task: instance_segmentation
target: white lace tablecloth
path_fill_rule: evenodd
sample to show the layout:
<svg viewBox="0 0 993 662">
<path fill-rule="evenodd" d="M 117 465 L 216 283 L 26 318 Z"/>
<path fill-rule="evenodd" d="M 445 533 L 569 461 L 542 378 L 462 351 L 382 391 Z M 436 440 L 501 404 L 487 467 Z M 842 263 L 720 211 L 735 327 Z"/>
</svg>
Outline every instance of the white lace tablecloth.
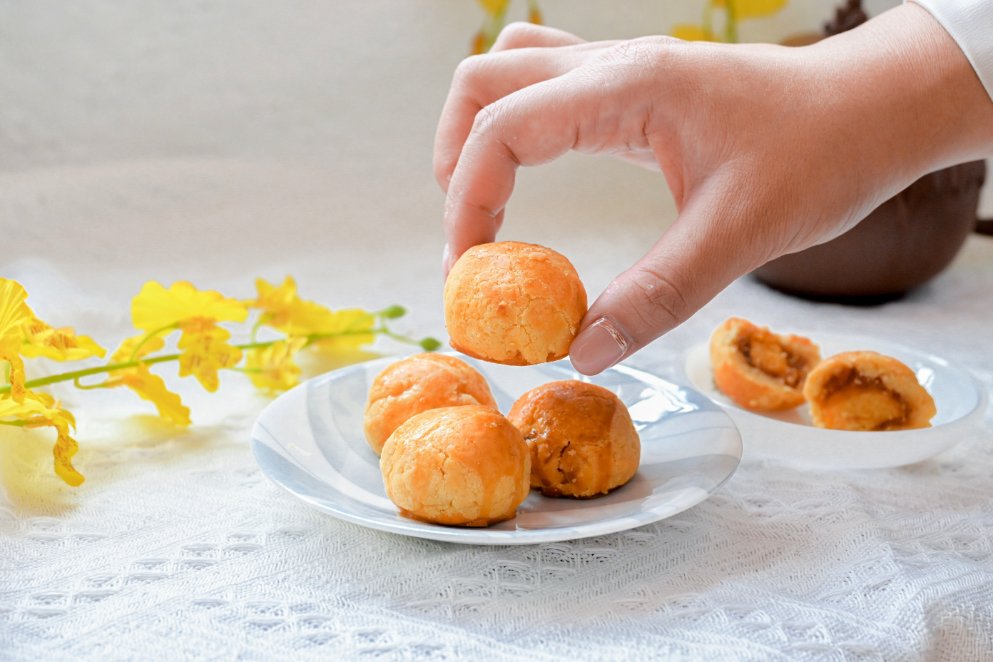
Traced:
<svg viewBox="0 0 993 662">
<path fill-rule="evenodd" d="M 266 402 L 238 375 L 224 374 L 220 391 L 210 394 L 162 369 L 193 410 L 194 426 L 180 431 L 156 421 L 152 408 L 129 393 L 52 389 L 78 416 L 84 486 L 70 489 L 51 474 L 50 435 L 2 430 L 0 447 L 0 659 L 480 659 L 993 660 L 993 410 L 954 448 L 911 467 L 868 471 L 804 471 L 748 454 L 732 480 L 699 506 L 656 524 L 602 537 L 522 547 L 463 546 L 402 537 L 345 523 L 313 510 L 267 481 L 249 454 L 249 429 Z M 0 275 L 24 283 L 35 311 L 52 324 L 69 324 L 111 347 L 129 333 L 128 302 L 145 280 L 184 280 L 234 296 L 252 296 L 254 277 L 296 276 L 302 295 L 334 307 L 404 305 L 412 311 L 397 327 L 414 335 L 444 335 L 441 306 L 441 198 L 429 172 L 432 132 L 452 68 L 480 16 L 472 3 L 400 3 L 371 0 L 346 16 L 328 5 L 244 3 L 234 12 L 214 3 L 149 3 L 139 12 L 109 1 L 70 11 L 29 2 L 0 24 Z M 689 322 L 635 357 L 632 364 L 673 378 L 680 353 L 733 313 L 779 328 L 836 331 L 900 341 L 965 364 L 988 391 L 993 390 L 993 239 L 972 237 L 949 270 L 905 299 L 869 309 L 814 304 L 779 295 L 746 278 L 732 285 Z M 592 295 L 641 254 L 675 214 L 659 176 L 604 161 L 574 157 L 522 174 L 502 237 L 546 243 L 572 258 Z M 379 352 L 403 349 L 380 341 Z"/>
</svg>

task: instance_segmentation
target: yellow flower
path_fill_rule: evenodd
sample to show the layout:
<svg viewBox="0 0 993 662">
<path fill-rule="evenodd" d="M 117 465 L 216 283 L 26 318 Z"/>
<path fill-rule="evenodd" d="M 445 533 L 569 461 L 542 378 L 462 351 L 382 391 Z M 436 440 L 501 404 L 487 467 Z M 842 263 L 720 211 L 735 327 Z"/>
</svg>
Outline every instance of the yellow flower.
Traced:
<svg viewBox="0 0 993 662">
<path fill-rule="evenodd" d="M 538 5 L 536 0 L 529 0 L 528 7 L 528 22 L 539 25 L 543 24 L 543 17 L 539 6 Z"/>
<path fill-rule="evenodd" d="M 179 395 L 167 389 L 164 380 L 150 371 L 147 365 L 138 365 L 113 371 L 106 386 L 111 387 L 124 386 L 129 388 L 142 398 L 154 404 L 161 418 L 166 419 L 179 426 L 190 426 L 190 410 L 183 405 Z M 137 336 L 125 340 L 111 358 L 111 363 L 128 362 L 132 356 L 139 359 L 164 347 L 164 340 L 160 337 Z"/>
<path fill-rule="evenodd" d="M 198 291 L 191 283 L 183 281 L 177 282 L 167 289 L 157 282 L 151 281 L 146 283 L 132 301 L 132 317 L 135 328 L 147 331 L 156 331 L 173 326 L 190 319 L 209 319 L 217 322 L 228 321 L 241 322 L 247 317 L 247 308 L 242 302 L 224 296 L 217 291 Z"/>
<path fill-rule="evenodd" d="M 761 17 L 774 14 L 781 10 L 787 3 L 787 0 L 713 0 L 715 7 L 722 8 L 728 8 L 729 2 L 735 19 L 744 19 Z"/>
<path fill-rule="evenodd" d="M 119 363 L 141 358 L 156 351 L 160 350 L 165 346 L 165 341 L 159 336 L 149 336 L 143 335 L 129 338 L 122 342 L 120 346 L 111 356 L 111 363 Z"/>
<path fill-rule="evenodd" d="M 168 420 L 178 426 L 190 426 L 190 410 L 183 405 L 179 395 L 167 389 L 164 380 L 150 371 L 146 365 L 141 364 L 135 367 L 115 372 L 115 377 L 109 382 L 107 386 L 125 386 L 131 389 L 144 400 L 152 402 L 156 408 L 160 417 Z"/>
<path fill-rule="evenodd" d="M 256 282 L 258 297 L 252 305 L 262 309 L 262 322 L 292 337 L 308 337 L 321 349 L 353 349 L 374 341 L 375 315 L 360 309 L 346 309 L 334 311 L 322 305 L 302 299 L 297 295 L 295 282 L 288 276 L 281 285 L 277 287 L 260 278 Z M 324 338 L 320 336 L 336 336 Z"/>
<path fill-rule="evenodd" d="M 247 351 L 246 366 L 246 371 L 255 386 L 270 392 L 280 392 L 298 384 L 301 370 L 294 360 L 294 356 L 306 343 L 306 338 L 294 338 L 287 341 L 280 341 L 266 347 L 252 349 Z"/>
<path fill-rule="evenodd" d="M 60 361 L 72 361 L 97 356 L 102 357 L 106 354 L 106 350 L 100 346 L 88 336 L 76 335 L 73 329 L 69 327 L 53 328 L 42 321 L 35 318 L 25 325 L 25 334 L 24 343 L 21 349 L 21 355 L 28 357 L 43 357 Z"/>
<path fill-rule="evenodd" d="M 9 398 L 0 398 L 0 421 L 10 424 L 21 425 L 26 428 L 53 427 L 57 432 L 57 438 L 53 450 L 55 473 L 69 485 L 77 486 L 83 483 L 85 479 L 73 466 L 71 460 L 78 450 L 78 444 L 69 433 L 75 427 L 75 420 L 72 414 L 63 408 L 48 394 L 26 391 L 21 403 Z"/>
<path fill-rule="evenodd" d="M 20 356 L 21 346 L 25 335 L 24 326 L 36 318 L 26 303 L 27 294 L 24 288 L 16 281 L 0 278 L 0 361 L 6 361 L 9 365 L 8 381 L 11 387 L 11 397 L 18 402 L 22 402 L 25 396 L 24 379 L 24 366 Z"/>
<path fill-rule="evenodd" d="M 493 16 L 501 15 L 505 13 L 509 3 L 509 0 L 477 0 L 479 4 L 488 15 Z"/>
<path fill-rule="evenodd" d="M 688 24 L 680 24 L 673 27 L 672 36 L 687 41 L 717 41 L 715 35 L 703 26 Z"/>
<path fill-rule="evenodd" d="M 218 369 L 235 367 L 241 361 L 242 351 L 227 342 L 231 334 L 211 321 L 203 318 L 195 318 L 181 323 L 183 333 L 177 346 L 182 350 L 179 358 L 180 376 L 194 375 L 208 392 L 215 392 L 218 387 Z"/>
<path fill-rule="evenodd" d="M 277 287 L 262 278 L 255 279 L 258 297 L 251 305 L 262 310 L 263 322 L 279 330 L 284 330 L 290 323 L 294 308 L 302 301 L 297 294 L 295 280 L 290 276 L 286 276 L 283 283 Z"/>
<path fill-rule="evenodd" d="M 319 349 L 327 351 L 334 351 L 355 349 L 375 341 L 374 329 L 376 316 L 362 309 L 342 309 L 334 312 L 328 310 L 325 315 L 316 316 L 313 320 L 314 328 L 319 329 L 315 334 L 318 338 L 311 344 Z"/>
</svg>

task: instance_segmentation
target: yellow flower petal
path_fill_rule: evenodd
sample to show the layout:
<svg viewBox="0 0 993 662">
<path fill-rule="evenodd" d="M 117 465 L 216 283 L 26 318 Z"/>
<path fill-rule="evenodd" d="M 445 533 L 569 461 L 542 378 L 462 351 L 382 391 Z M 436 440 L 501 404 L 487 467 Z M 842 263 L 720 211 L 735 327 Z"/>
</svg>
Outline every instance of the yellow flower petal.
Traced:
<svg viewBox="0 0 993 662">
<path fill-rule="evenodd" d="M 20 353 L 26 357 L 43 357 L 60 361 L 66 361 L 77 360 L 96 356 L 103 357 L 107 351 L 87 336 L 76 335 L 71 327 L 53 328 L 40 320 L 34 319 L 25 326 L 26 334 Z"/>
<path fill-rule="evenodd" d="M 243 321 L 247 315 L 247 307 L 240 301 L 225 297 L 217 291 L 198 291 L 191 283 L 183 281 L 175 283 L 167 289 L 155 281 L 150 281 L 145 284 L 132 302 L 132 317 L 135 328 L 147 331 L 154 331 L 180 323 L 186 319 L 201 318 L 217 321 Z"/>
<path fill-rule="evenodd" d="M 721 8 L 727 8 L 729 1 L 733 9 L 734 17 L 739 20 L 767 16 L 777 13 L 787 4 L 787 0 L 716 0 L 715 6 Z"/>
<path fill-rule="evenodd" d="M 25 289 L 16 281 L 0 278 L 0 339 L 15 339 L 19 341 L 23 336 L 23 325 L 34 319 L 34 315 L 26 303 L 27 294 Z"/>
<path fill-rule="evenodd" d="M 205 389 L 211 393 L 218 389 L 218 370 L 236 366 L 242 358 L 242 351 L 227 342 L 230 332 L 200 318 L 183 324 L 183 333 L 177 346 L 182 350 L 179 358 L 180 376 L 194 375 Z"/>
<path fill-rule="evenodd" d="M 246 360 L 246 371 L 255 386 L 270 392 L 281 392 L 296 385 L 299 381 L 301 370 L 294 360 L 294 355 L 307 343 L 305 338 L 295 338 L 288 341 L 277 342 L 267 347 L 248 350 Z"/>
<path fill-rule="evenodd" d="M 509 3 L 509 0 L 477 0 L 479 4 L 488 15 L 495 16 L 505 13 Z"/>
<path fill-rule="evenodd" d="M 164 339 L 160 336 L 153 336 L 141 335 L 126 339 L 113 354 L 110 359 L 112 363 L 116 363 L 125 362 L 140 358 L 160 350 L 164 347 L 165 343 Z"/>
<path fill-rule="evenodd" d="M 190 410 L 183 405 L 179 395 L 167 389 L 164 380 L 150 371 L 148 367 L 144 365 L 115 372 L 115 379 L 108 385 L 113 386 L 127 386 L 143 399 L 154 404 L 160 417 L 170 421 L 179 426 L 190 426 Z"/>
<path fill-rule="evenodd" d="M 180 396 L 167 388 L 163 379 L 150 371 L 147 365 L 140 364 L 136 366 L 113 371 L 107 387 L 127 386 L 143 399 L 151 402 L 156 406 L 159 416 L 179 426 L 190 426 L 190 410 L 182 404 Z M 111 358 L 111 363 L 121 363 L 140 358 L 164 348 L 165 342 L 162 337 L 141 335 L 126 339 L 114 353 Z"/>
<path fill-rule="evenodd" d="M 288 276 L 278 288 L 263 279 L 257 279 L 258 297 L 253 305 L 263 310 L 262 322 L 292 337 L 340 336 L 318 340 L 317 346 L 324 349 L 353 348 L 373 342 L 375 337 L 371 331 L 375 325 L 375 315 L 360 309 L 347 309 L 334 311 L 320 304 L 300 298 L 297 293 L 295 281 Z"/>
<path fill-rule="evenodd" d="M 10 397 L 17 402 L 22 402 L 26 392 L 24 384 L 25 380 L 24 365 L 19 353 L 21 346 L 21 341 L 13 338 L 0 339 L 0 361 L 6 361 L 8 365 L 7 379 L 10 386 Z"/>
<path fill-rule="evenodd" d="M 702 26 L 689 24 L 680 24 L 673 27 L 672 36 L 687 41 L 717 41 L 715 35 Z"/>
<path fill-rule="evenodd" d="M 363 309 L 343 309 L 336 311 L 328 311 L 318 319 L 314 320 L 316 330 L 315 335 L 329 337 L 319 339 L 313 344 L 320 349 L 330 351 L 353 349 L 371 343 L 375 340 L 375 335 L 372 331 L 375 325 L 375 316 Z"/>
<path fill-rule="evenodd" d="M 53 424 L 58 434 L 56 443 L 53 448 L 54 464 L 54 469 L 57 475 L 62 478 L 64 482 L 75 487 L 81 485 L 85 479 L 83 475 L 76 470 L 71 461 L 78 451 L 78 443 L 69 433 L 69 426 L 63 421 L 55 421 Z"/>
<path fill-rule="evenodd" d="M 78 450 L 78 444 L 69 433 L 75 426 L 75 420 L 71 412 L 62 408 L 54 398 L 47 394 L 27 391 L 22 402 L 17 402 L 10 398 L 0 398 L 0 421 L 15 421 L 27 428 L 54 427 L 57 432 L 57 438 L 53 447 L 54 467 L 55 473 L 71 486 L 79 486 L 85 479 L 72 464 L 71 460 Z"/>
<path fill-rule="evenodd" d="M 257 299 L 252 303 L 253 307 L 261 308 L 263 313 L 263 322 L 277 329 L 281 329 L 288 324 L 292 308 L 299 299 L 296 289 L 296 282 L 288 275 L 280 286 L 274 286 L 261 277 L 256 280 L 256 287 L 258 294 Z"/>
<path fill-rule="evenodd" d="M 16 281 L 0 278 L 0 361 L 5 361 L 10 365 L 7 375 L 11 396 L 15 401 L 20 402 L 24 399 L 24 367 L 20 355 L 22 340 L 25 334 L 24 327 L 35 318 L 26 302 L 27 294 L 25 289 Z"/>
</svg>

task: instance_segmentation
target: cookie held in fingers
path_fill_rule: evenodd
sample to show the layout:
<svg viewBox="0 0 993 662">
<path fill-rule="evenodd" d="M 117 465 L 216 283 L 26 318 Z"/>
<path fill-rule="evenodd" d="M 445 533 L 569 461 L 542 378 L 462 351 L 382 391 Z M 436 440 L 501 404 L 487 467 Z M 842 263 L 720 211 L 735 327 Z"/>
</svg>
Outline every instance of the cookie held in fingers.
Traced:
<svg viewBox="0 0 993 662">
<path fill-rule="evenodd" d="M 774 411 L 792 408 L 804 403 L 803 387 L 808 374 L 820 360 L 819 347 L 806 337 L 794 335 L 781 335 L 737 317 L 731 317 L 717 327 L 710 339 L 710 359 L 716 388 L 743 408 L 758 411 Z"/>
<path fill-rule="evenodd" d="M 444 288 L 445 321 L 452 347 L 475 358 L 508 365 L 531 365 L 565 358 L 587 309 L 587 294 L 577 272 L 567 258 L 548 248 L 533 244 L 508 241 L 477 245 L 467 250 L 452 267 Z"/>
<path fill-rule="evenodd" d="M 457 358 L 440 354 L 422 353 L 404 358 L 390 365 L 375 377 L 370 388 L 364 414 L 364 430 L 367 441 L 376 453 L 380 454 L 384 443 L 397 427 L 415 414 L 439 407 L 466 405 L 484 405 L 496 408 L 496 404 L 486 380 L 477 370 Z"/>
<path fill-rule="evenodd" d="M 409 419 L 395 430 L 384 445 L 380 465 L 387 495 L 405 516 L 422 521 L 446 525 L 480 527 L 512 518 L 530 491 L 530 454 L 521 434 L 506 418 L 493 408 L 471 405 L 428 410 Z"/>
<path fill-rule="evenodd" d="M 640 460 L 640 439 L 627 408 L 614 393 L 603 387 L 576 380 L 564 380 L 544 384 L 525 393 L 514 404 L 507 417 L 522 433 L 531 453 L 531 485 L 547 496 L 585 498 L 602 495 L 628 482 L 636 473 Z"/>
<path fill-rule="evenodd" d="M 912 370 L 898 359 L 870 351 L 852 351 L 838 354 L 822 361 L 808 376 L 803 392 L 809 403 L 813 423 L 818 427 L 842 430 L 868 431 L 901 430 L 930 427 L 930 420 L 937 413 L 933 398 L 921 384 Z"/>
</svg>

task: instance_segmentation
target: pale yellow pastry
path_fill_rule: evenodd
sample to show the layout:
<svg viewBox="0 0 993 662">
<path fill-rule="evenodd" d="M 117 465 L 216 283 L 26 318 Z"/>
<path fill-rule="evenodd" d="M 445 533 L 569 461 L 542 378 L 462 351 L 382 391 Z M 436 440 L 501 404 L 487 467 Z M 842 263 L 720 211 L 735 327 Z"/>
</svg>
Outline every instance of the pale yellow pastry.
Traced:
<svg viewBox="0 0 993 662">
<path fill-rule="evenodd" d="M 485 405 L 496 408 L 496 403 L 484 378 L 478 371 L 459 359 L 441 354 L 423 353 L 404 358 L 392 364 L 376 376 L 370 388 L 364 415 L 364 430 L 367 441 L 374 451 L 379 455 L 387 438 L 401 424 L 414 415 L 433 408 L 462 405 Z"/>
<path fill-rule="evenodd" d="M 755 411 L 772 411 L 792 408 L 804 403 L 803 386 L 808 374 L 820 360 L 819 347 L 808 338 L 795 335 L 780 335 L 741 318 L 731 317 L 717 327 L 710 339 L 710 357 L 714 381 L 717 389 L 741 406 Z"/>
<path fill-rule="evenodd" d="M 530 454 L 519 431 L 494 408 L 475 405 L 434 409 L 415 415 L 397 428 L 383 447 L 380 466 L 387 494 L 404 516 L 432 523 L 467 526 L 485 526 L 514 517 L 518 507 L 529 494 Z"/>
<path fill-rule="evenodd" d="M 919 382 L 913 370 L 895 358 L 870 351 L 852 351 L 838 354 L 824 360 L 808 375 L 804 388 L 814 425 L 825 428 L 862 431 L 899 430 L 930 427 L 930 420 L 936 413 L 936 408 L 932 397 Z"/>
<path fill-rule="evenodd" d="M 508 418 L 521 432 L 531 451 L 531 485 L 547 496 L 587 498 L 604 494 L 628 482 L 637 471 L 640 460 L 640 439 L 627 409 L 615 394 L 600 386 L 575 380 L 549 382 L 525 393 L 513 405 Z"/>
<path fill-rule="evenodd" d="M 510 241 L 478 245 L 467 250 L 450 270 L 444 289 L 445 320 L 452 347 L 470 356 L 507 365 L 531 365 L 559 359 L 568 355 L 569 348 L 587 308 L 586 291 L 573 265 L 562 255 L 546 247 Z"/>
</svg>

